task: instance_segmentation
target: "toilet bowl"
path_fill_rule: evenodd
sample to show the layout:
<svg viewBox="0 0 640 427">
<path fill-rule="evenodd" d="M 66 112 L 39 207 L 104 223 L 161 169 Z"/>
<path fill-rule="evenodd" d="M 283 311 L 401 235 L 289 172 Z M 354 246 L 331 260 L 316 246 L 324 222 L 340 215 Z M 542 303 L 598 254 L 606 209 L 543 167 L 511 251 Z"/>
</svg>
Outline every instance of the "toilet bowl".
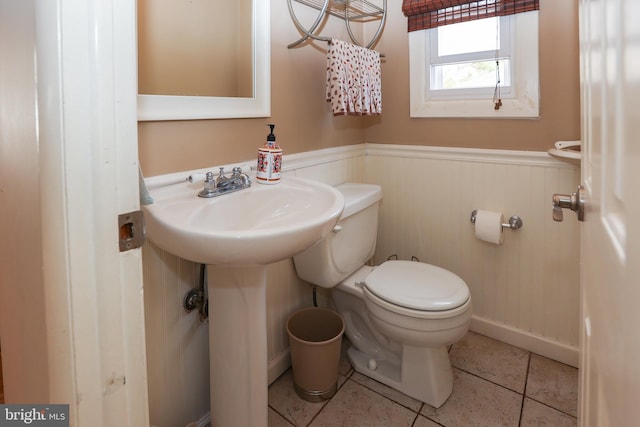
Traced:
<svg viewBox="0 0 640 427">
<path fill-rule="evenodd" d="M 382 194 L 379 186 L 364 184 L 344 184 L 337 187 L 345 195 L 345 210 L 333 234 L 309 249 L 294 257 L 294 262 L 298 276 L 313 284 L 331 289 L 331 296 L 338 311 L 345 321 L 345 333 L 353 345 L 346 354 L 357 371 L 434 407 L 440 407 L 452 393 L 453 377 L 447 347 L 461 339 L 468 330 L 471 316 L 471 300 L 468 287 L 460 277 L 442 268 L 425 263 L 409 261 L 388 261 L 376 267 L 366 265 L 375 250 L 378 210 Z"/>
</svg>

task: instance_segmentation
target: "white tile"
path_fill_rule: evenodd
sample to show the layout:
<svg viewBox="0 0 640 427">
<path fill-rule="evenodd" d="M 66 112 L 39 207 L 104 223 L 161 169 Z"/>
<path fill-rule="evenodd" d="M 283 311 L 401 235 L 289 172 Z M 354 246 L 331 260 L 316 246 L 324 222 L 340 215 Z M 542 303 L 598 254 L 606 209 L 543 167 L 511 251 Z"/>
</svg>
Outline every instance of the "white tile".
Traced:
<svg viewBox="0 0 640 427">
<path fill-rule="evenodd" d="M 440 425 L 422 416 L 418 416 L 418 417 L 413 426 L 414 427 L 439 427 Z"/>
<path fill-rule="evenodd" d="M 578 384 L 578 369 L 532 353 L 526 390 L 526 396 L 573 416 L 577 416 Z"/>
<path fill-rule="evenodd" d="M 378 394 L 349 379 L 309 426 L 312 427 L 370 427 L 374 426 L 379 427 L 410 427 L 417 416 L 414 412 Z"/>
<path fill-rule="evenodd" d="M 524 393 L 524 389 L 529 358 L 529 352 L 473 332 L 468 332 L 459 343 L 454 344 L 450 352 L 451 365 L 479 376 L 485 379 L 508 388 L 519 393 Z"/>
<path fill-rule="evenodd" d="M 452 394 L 446 402 L 439 408 L 434 408 L 428 405 L 423 406 L 421 414 L 436 422 L 448 427 L 469 427 L 476 426 L 480 427 L 493 426 L 518 426 L 522 399 L 522 395 L 467 373 L 454 368 L 454 386 Z"/>
<path fill-rule="evenodd" d="M 268 393 L 268 400 L 269 406 L 283 416 L 291 423 L 297 426 L 307 426 L 323 407 L 327 402 L 312 403 L 302 399 L 295 393 L 291 369 L 282 374 L 269 388 Z"/>
<path fill-rule="evenodd" d="M 351 380 L 355 381 L 364 386 L 410 409 L 415 412 L 418 412 L 423 403 L 383 384 L 357 372 L 353 372 L 355 373 L 351 376 Z"/>
<path fill-rule="evenodd" d="M 274 410 L 271 408 L 269 408 L 268 413 L 268 427 L 291 427 L 291 425 L 287 420 Z"/>
<path fill-rule="evenodd" d="M 573 427 L 577 426 L 577 419 L 571 416 L 535 401 L 527 398 L 525 398 L 522 412 L 521 427 Z"/>
</svg>

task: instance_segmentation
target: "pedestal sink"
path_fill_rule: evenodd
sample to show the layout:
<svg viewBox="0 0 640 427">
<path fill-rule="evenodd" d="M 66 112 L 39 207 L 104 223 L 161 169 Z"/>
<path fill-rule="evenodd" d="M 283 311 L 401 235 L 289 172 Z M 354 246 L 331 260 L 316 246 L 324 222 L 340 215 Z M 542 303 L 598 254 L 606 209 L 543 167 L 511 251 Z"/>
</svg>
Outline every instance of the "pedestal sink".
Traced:
<svg viewBox="0 0 640 427">
<path fill-rule="evenodd" d="M 314 181 L 285 175 L 277 185 L 255 185 L 241 191 L 208 199 L 196 196 L 203 184 L 185 182 L 152 189 L 154 203 L 144 207 L 147 237 L 159 247 L 182 258 L 207 265 L 209 309 L 209 328 L 211 415 L 212 427 L 267 427 L 268 410 L 266 286 L 267 265 L 291 257 L 316 243 L 332 230 L 343 210 L 344 200 L 340 192 L 330 186 Z"/>
</svg>

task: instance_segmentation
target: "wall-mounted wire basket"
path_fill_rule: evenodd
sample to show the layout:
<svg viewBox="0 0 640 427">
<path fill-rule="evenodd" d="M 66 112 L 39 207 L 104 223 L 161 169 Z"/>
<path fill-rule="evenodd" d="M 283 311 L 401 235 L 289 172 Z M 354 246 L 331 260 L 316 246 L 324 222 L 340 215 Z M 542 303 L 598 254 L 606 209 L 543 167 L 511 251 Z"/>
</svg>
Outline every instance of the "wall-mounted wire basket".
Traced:
<svg viewBox="0 0 640 427">
<path fill-rule="evenodd" d="M 367 0 L 288 0 L 289 11 L 296 26 L 304 35 L 300 39 L 288 45 L 288 48 L 296 47 L 310 38 L 322 41 L 330 41 L 331 37 L 325 37 L 314 34 L 326 15 L 331 15 L 343 19 L 346 23 L 347 30 L 351 39 L 354 44 L 371 48 L 380 38 L 386 20 L 387 4 L 387 0 L 382 0 L 382 5 L 381 7 Z M 368 44 L 365 45 L 359 42 L 353 33 L 351 27 L 351 22 L 360 23 L 376 22 L 378 20 L 378 27 L 376 32 Z M 317 18 L 309 28 L 305 28 L 297 18 L 292 3 L 293 1 L 310 7 L 319 11 Z"/>
</svg>

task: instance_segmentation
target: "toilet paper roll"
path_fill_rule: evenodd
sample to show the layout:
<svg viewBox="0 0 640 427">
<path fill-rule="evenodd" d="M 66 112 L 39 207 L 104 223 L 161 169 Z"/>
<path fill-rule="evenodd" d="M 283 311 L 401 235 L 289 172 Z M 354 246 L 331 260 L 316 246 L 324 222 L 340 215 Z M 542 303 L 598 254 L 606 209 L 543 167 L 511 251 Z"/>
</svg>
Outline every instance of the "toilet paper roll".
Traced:
<svg viewBox="0 0 640 427">
<path fill-rule="evenodd" d="M 502 244 L 503 238 L 503 231 L 502 227 L 503 219 L 503 214 L 499 212 L 481 210 L 477 210 L 475 224 L 475 234 L 477 239 L 492 243 L 498 245 Z"/>
</svg>

